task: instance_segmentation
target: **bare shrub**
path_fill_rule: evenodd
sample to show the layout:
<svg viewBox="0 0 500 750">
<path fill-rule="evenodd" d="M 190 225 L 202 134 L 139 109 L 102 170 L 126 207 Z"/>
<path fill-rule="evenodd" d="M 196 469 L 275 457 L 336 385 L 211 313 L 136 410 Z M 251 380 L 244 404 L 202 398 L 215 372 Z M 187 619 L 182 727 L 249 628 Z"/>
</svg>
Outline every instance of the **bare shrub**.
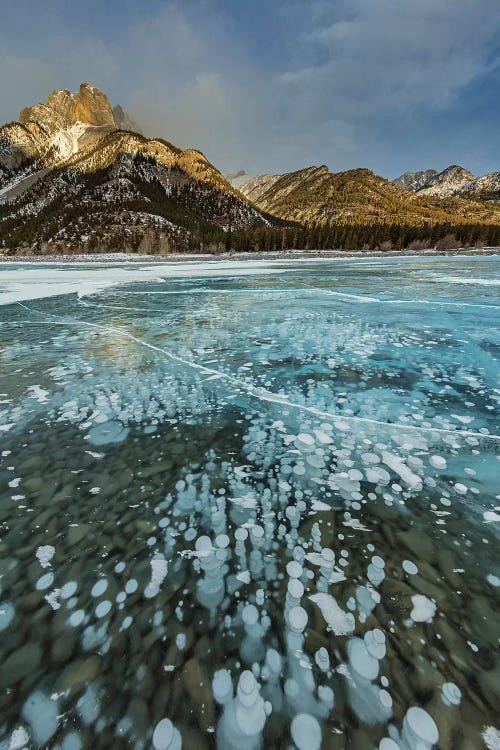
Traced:
<svg viewBox="0 0 500 750">
<path fill-rule="evenodd" d="M 383 252 L 391 251 L 393 249 L 393 245 L 392 241 L 388 240 L 387 240 L 380 243 L 380 250 Z"/>
<path fill-rule="evenodd" d="M 448 234 L 439 240 L 436 244 L 436 249 L 440 250 L 444 250 L 457 249 L 461 247 L 461 243 L 457 238 L 455 234 Z"/>
<path fill-rule="evenodd" d="M 421 251 L 430 248 L 431 244 L 429 239 L 416 239 L 409 243 L 406 250 L 413 251 Z"/>
</svg>

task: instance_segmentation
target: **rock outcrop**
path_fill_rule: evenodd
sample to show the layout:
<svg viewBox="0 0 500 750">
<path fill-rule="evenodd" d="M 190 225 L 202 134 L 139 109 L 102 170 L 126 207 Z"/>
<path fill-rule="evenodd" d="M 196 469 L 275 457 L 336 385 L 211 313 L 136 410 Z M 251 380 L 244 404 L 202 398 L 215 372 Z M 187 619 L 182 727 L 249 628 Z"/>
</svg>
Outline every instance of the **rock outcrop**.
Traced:
<svg viewBox="0 0 500 750">
<path fill-rule="evenodd" d="M 416 192 L 426 185 L 427 182 L 433 177 L 439 173 L 434 169 L 427 169 L 421 171 L 411 172 L 407 172 L 392 181 L 393 183 L 406 190 Z"/>
<path fill-rule="evenodd" d="M 430 178 L 418 192 L 424 195 L 429 195 L 446 198 L 456 195 L 466 184 L 474 180 L 474 174 L 457 165 L 453 165 Z"/>
</svg>

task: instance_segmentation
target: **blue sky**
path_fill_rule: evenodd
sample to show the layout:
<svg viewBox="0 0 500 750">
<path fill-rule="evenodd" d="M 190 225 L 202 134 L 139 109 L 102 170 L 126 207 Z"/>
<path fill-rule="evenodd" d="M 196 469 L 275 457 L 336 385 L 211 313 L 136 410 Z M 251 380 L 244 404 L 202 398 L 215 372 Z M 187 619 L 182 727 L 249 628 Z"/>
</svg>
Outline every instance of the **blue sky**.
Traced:
<svg viewBox="0 0 500 750">
<path fill-rule="evenodd" d="M 334 171 L 366 166 L 391 179 L 404 171 L 460 164 L 477 174 L 500 170 L 500 0 L 241 0 L 78 0 L 19 0 L 3 4 L 0 31 L 0 122 L 16 119 L 21 108 L 42 100 L 55 88 L 76 88 L 82 80 L 102 87 L 113 104 L 121 103 L 149 135 L 160 135 L 181 146 L 199 147 L 224 172 L 245 168 L 250 174 L 290 171 L 314 164 L 326 164 Z"/>
</svg>

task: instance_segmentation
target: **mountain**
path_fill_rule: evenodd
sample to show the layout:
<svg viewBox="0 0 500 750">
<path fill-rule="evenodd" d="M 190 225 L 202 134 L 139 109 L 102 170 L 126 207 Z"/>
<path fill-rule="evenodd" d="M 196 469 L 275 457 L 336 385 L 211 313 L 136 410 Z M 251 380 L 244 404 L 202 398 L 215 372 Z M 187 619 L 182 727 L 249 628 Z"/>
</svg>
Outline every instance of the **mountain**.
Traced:
<svg viewBox="0 0 500 750">
<path fill-rule="evenodd" d="M 84 82 L 77 93 L 72 93 L 66 90 L 58 90 L 49 95 L 45 102 L 22 110 L 18 122 L 8 124 L 0 128 L 0 165 L 5 170 L 15 171 L 28 162 L 35 162 L 37 166 L 51 167 L 77 152 L 83 141 L 95 143 L 101 137 L 116 128 L 112 110 L 106 97 L 100 90 Z"/>
<path fill-rule="evenodd" d="M 69 249 L 80 250 L 158 248 L 162 250 L 185 249 L 209 243 L 223 231 L 267 225 L 270 221 L 234 188 L 201 152 L 193 149 L 183 150 L 162 139 L 147 139 L 141 134 L 120 128 L 124 123 L 123 109 L 112 109 L 105 93 L 85 82 L 76 93 L 56 90 L 42 103 L 23 110 L 18 121 L 0 128 L 0 245 L 9 248 L 42 251 Z"/>
<path fill-rule="evenodd" d="M 239 190 L 260 209 L 283 219 L 304 222 L 331 222 L 367 224 L 372 223 L 402 223 L 418 225 L 449 222 L 454 223 L 466 221 L 477 222 L 500 222 L 500 207 L 483 205 L 474 201 L 457 198 L 442 199 L 410 192 L 366 169 L 358 169 L 335 173 L 330 172 L 326 165 L 280 175 L 267 174 L 248 179 Z"/>
<path fill-rule="evenodd" d="M 197 149 L 182 150 L 163 138 L 150 139 L 132 129 L 133 123 L 120 105 L 112 108 L 106 95 L 98 88 L 83 82 L 78 91 L 56 90 L 43 102 L 24 109 L 16 122 L 0 127 L 0 247 L 12 252 L 52 252 L 116 250 L 162 252 L 230 247 L 236 230 L 259 229 L 291 223 L 353 225 L 399 225 L 411 226 L 471 224 L 500 224 L 499 172 L 479 178 L 456 165 L 433 176 L 415 193 L 362 168 L 333 174 L 326 165 L 309 167 L 292 173 L 249 176 L 242 169 L 227 178 Z M 282 231 L 276 230 L 276 243 Z"/>
<path fill-rule="evenodd" d="M 392 182 L 407 190 L 424 195 L 431 195 L 443 198 L 458 196 L 482 202 L 500 202 L 500 172 L 493 172 L 476 178 L 468 171 L 457 165 L 453 165 L 438 173 L 436 170 L 427 170 L 419 172 L 407 172 Z"/>
<path fill-rule="evenodd" d="M 418 190 L 420 194 L 437 196 L 442 198 L 446 198 L 455 195 L 468 183 L 474 180 L 474 175 L 460 166 L 456 165 L 452 165 L 441 172 L 436 174 L 427 181 L 423 187 Z"/>
<path fill-rule="evenodd" d="M 113 114 L 116 125 L 119 129 L 131 131 L 143 135 L 142 131 L 121 105 L 116 105 L 113 109 Z"/>
<path fill-rule="evenodd" d="M 500 172 L 493 172 L 474 179 L 462 185 L 458 192 L 460 195 L 478 200 L 487 201 L 500 202 Z"/>
<path fill-rule="evenodd" d="M 414 172 L 407 172 L 392 181 L 393 183 L 406 190 L 415 192 L 422 188 L 432 177 L 438 174 L 437 170 L 431 169 Z"/>
<path fill-rule="evenodd" d="M 243 172 L 236 175 L 236 177 L 228 178 L 232 185 L 235 187 L 250 200 L 253 202 L 257 202 L 261 195 L 283 176 L 281 175 L 266 174 L 258 176 L 250 176 Z"/>
</svg>

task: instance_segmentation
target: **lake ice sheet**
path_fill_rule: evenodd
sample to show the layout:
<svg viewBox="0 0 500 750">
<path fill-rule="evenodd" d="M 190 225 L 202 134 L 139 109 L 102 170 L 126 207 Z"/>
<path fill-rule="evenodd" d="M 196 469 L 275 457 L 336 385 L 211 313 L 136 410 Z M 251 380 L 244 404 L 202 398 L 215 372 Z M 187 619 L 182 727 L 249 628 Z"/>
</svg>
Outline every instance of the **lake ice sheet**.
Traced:
<svg viewBox="0 0 500 750">
<path fill-rule="evenodd" d="M 182 265 L 44 266 L 5 265 L 0 268 L 0 440 L 0 748 L 229 748 L 467 748 L 499 747 L 500 636 L 498 359 L 500 348 L 500 258 L 473 258 L 351 259 L 327 261 Z"/>
</svg>

